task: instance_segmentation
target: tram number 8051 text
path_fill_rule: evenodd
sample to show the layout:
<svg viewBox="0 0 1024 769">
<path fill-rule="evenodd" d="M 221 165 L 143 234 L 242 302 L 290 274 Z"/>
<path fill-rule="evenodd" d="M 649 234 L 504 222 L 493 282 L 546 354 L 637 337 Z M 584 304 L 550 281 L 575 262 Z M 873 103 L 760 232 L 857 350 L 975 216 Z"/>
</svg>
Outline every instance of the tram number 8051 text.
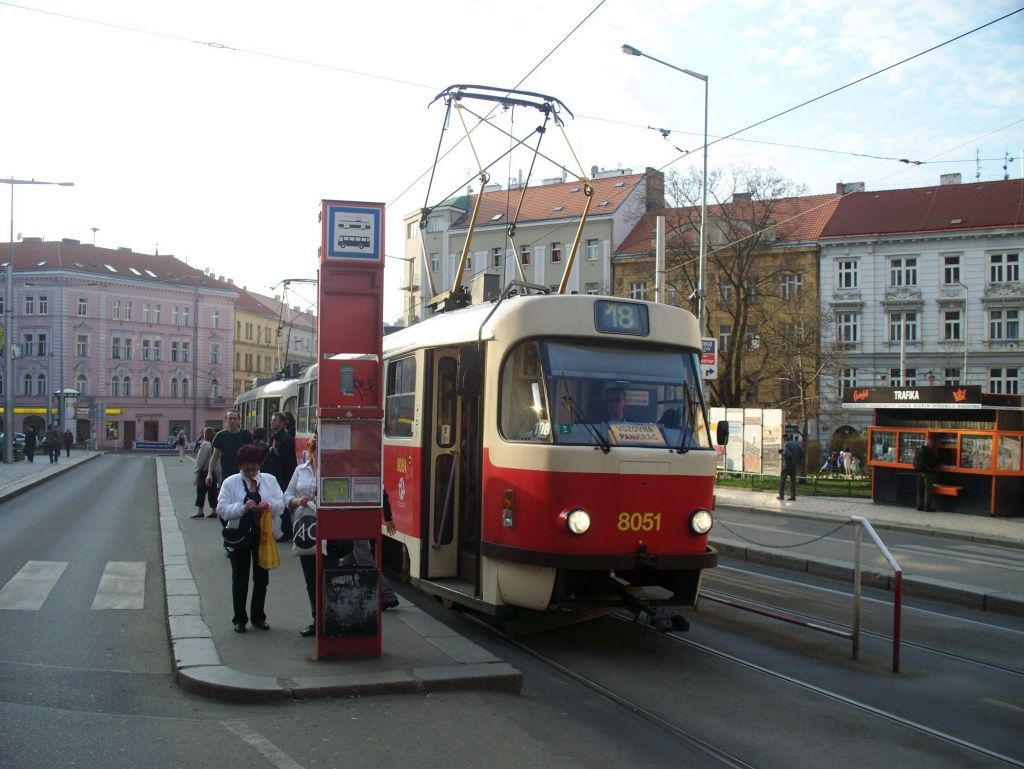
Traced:
<svg viewBox="0 0 1024 769">
<path fill-rule="evenodd" d="M 621 531 L 642 531 L 646 532 L 655 531 L 660 531 L 661 525 L 661 513 L 643 512 L 623 512 L 618 515 L 617 529 Z"/>
</svg>

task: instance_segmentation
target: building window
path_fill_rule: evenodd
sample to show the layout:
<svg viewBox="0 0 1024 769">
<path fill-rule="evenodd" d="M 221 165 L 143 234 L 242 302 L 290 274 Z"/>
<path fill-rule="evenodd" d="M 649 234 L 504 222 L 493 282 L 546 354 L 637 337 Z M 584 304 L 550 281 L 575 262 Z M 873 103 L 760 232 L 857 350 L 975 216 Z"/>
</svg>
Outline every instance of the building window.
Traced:
<svg viewBox="0 0 1024 769">
<path fill-rule="evenodd" d="M 27 357 L 32 356 L 34 349 L 33 342 L 34 344 L 34 334 L 30 333 L 25 333 L 23 336 L 23 355 Z"/>
<path fill-rule="evenodd" d="M 141 339 L 141 359 L 145 361 L 151 360 L 151 340 L 147 339 Z"/>
<path fill-rule="evenodd" d="M 890 387 L 913 387 L 917 385 L 917 380 L 916 369 L 909 368 L 905 370 L 901 383 L 901 373 L 899 368 L 892 368 L 890 371 Z"/>
<path fill-rule="evenodd" d="M 132 360 L 132 340 L 129 336 L 123 339 L 123 358 L 126 360 Z"/>
<path fill-rule="evenodd" d="M 502 258 L 502 248 L 498 247 L 492 249 L 492 266 L 500 269 Z"/>
<path fill-rule="evenodd" d="M 840 389 L 839 394 L 841 398 L 850 390 L 855 389 L 857 385 L 857 368 L 843 368 L 841 372 L 840 383 Z"/>
<path fill-rule="evenodd" d="M 249 341 L 253 341 L 254 324 L 250 323 L 245 323 L 245 340 Z"/>
<path fill-rule="evenodd" d="M 210 350 L 210 364 L 219 364 L 220 358 L 220 347 L 219 343 L 211 343 Z"/>
<path fill-rule="evenodd" d="M 161 323 L 161 306 L 159 303 L 154 305 L 153 310 L 153 321 L 156 325 Z"/>
<path fill-rule="evenodd" d="M 181 344 L 181 348 L 182 362 L 186 363 L 189 362 L 190 352 L 190 343 L 187 341 L 183 341 Z"/>
<path fill-rule="evenodd" d="M 787 273 L 782 275 L 781 280 L 781 298 L 786 301 L 795 300 L 799 298 L 802 285 L 802 277 L 800 273 Z"/>
<path fill-rule="evenodd" d="M 76 341 L 76 356 L 80 358 L 88 357 L 88 336 L 84 334 L 78 334 Z"/>
<path fill-rule="evenodd" d="M 131 379 L 127 375 L 122 378 L 122 392 L 123 396 L 127 397 L 131 397 L 132 388 Z"/>
<path fill-rule="evenodd" d="M 597 261 L 599 257 L 599 239 L 587 239 L 585 245 L 585 257 L 587 261 Z"/>
<path fill-rule="evenodd" d="M 173 376 L 170 385 L 170 398 L 178 398 L 178 379 Z"/>
<path fill-rule="evenodd" d="M 120 395 L 120 381 L 119 377 L 115 375 L 111 378 L 110 385 L 110 396 L 117 397 Z"/>
<path fill-rule="evenodd" d="M 999 283 L 1014 283 L 1019 282 L 1019 253 L 1015 252 L 1009 253 L 997 253 L 989 255 L 989 263 L 990 269 L 989 282 L 994 284 Z"/>
<path fill-rule="evenodd" d="M 432 217 L 428 217 L 427 222 L 426 230 L 428 233 L 437 232 L 443 232 L 443 218 L 439 216 L 434 216 Z"/>
<path fill-rule="evenodd" d="M 918 337 L 917 334 L 918 325 L 916 312 L 895 312 L 889 314 L 889 342 L 897 343 L 905 339 L 906 342 L 916 342 Z"/>
<path fill-rule="evenodd" d="M 724 303 L 728 303 L 731 302 L 732 294 L 732 287 L 727 276 L 720 276 L 718 283 L 718 292 L 720 300 Z"/>
<path fill-rule="evenodd" d="M 182 398 L 186 400 L 189 396 L 189 381 L 187 377 L 183 377 L 181 381 Z"/>
<path fill-rule="evenodd" d="M 170 358 L 171 362 L 178 362 L 179 358 L 179 342 L 172 340 L 171 344 L 171 348 Z"/>
<path fill-rule="evenodd" d="M 186 327 L 190 325 L 190 308 L 186 306 L 182 308 L 182 325 Z"/>
<path fill-rule="evenodd" d="M 634 299 L 645 300 L 647 291 L 645 281 L 629 282 L 629 298 Z"/>
<path fill-rule="evenodd" d="M 943 312 L 943 339 L 949 341 L 961 340 L 961 312 L 958 310 L 947 310 Z"/>
<path fill-rule="evenodd" d="M 87 377 L 83 374 L 78 374 L 76 378 L 76 388 L 81 395 L 88 395 L 88 382 Z"/>
<path fill-rule="evenodd" d="M 119 299 L 113 301 L 112 308 L 112 320 L 120 320 L 122 312 L 122 303 Z"/>
<path fill-rule="evenodd" d="M 132 314 L 133 304 L 131 300 L 126 300 L 124 303 L 124 313 L 123 313 L 125 321 L 132 321 Z"/>
<path fill-rule="evenodd" d="M 161 395 L 161 382 L 160 377 L 154 377 L 152 384 L 152 396 L 155 398 L 159 398 Z"/>
<path fill-rule="evenodd" d="M 45 396 L 48 394 L 48 390 L 46 376 L 45 374 L 39 374 L 36 381 L 37 387 L 36 392 L 37 396 Z"/>
<path fill-rule="evenodd" d="M 917 285 L 917 257 L 897 257 L 890 259 L 890 280 L 889 285 L 892 287 L 908 287 Z"/>
<path fill-rule="evenodd" d="M 960 283 L 960 255 L 945 255 L 943 258 L 943 281 L 945 285 L 954 285 Z"/>
<path fill-rule="evenodd" d="M 150 398 L 150 382 L 149 377 L 143 376 L 141 380 L 141 396 L 144 398 Z"/>
<path fill-rule="evenodd" d="M 961 376 L 961 368 L 944 368 L 944 385 L 949 386 L 962 385 Z"/>
<path fill-rule="evenodd" d="M 551 263 L 558 263 L 562 261 L 562 244 L 558 242 L 552 242 L 550 246 L 550 259 Z"/>
<path fill-rule="evenodd" d="M 856 260 L 841 260 L 837 262 L 838 275 L 837 273 L 838 288 L 843 289 L 853 289 L 858 287 L 858 273 L 857 268 L 858 264 Z"/>
<path fill-rule="evenodd" d="M 48 355 L 48 338 L 46 333 L 37 333 L 36 340 L 37 356 L 43 357 Z"/>
<path fill-rule="evenodd" d="M 529 245 L 522 245 L 520 251 L 520 257 L 522 265 L 527 265 L 531 264 L 532 256 L 532 247 Z"/>
<path fill-rule="evenodd" d="M 151 307 L 148 302 L 144 303 L 143 312 L 143 321 L 147 324 L 151 322 Z"/>
<path fill-rule="evenodd" d="M 161 340 L 157 339 L 152 341 L 153 347 L 153 361 L 162 361 L 162 344 Z"/>
<path fill-rule="evenodd" d="M 211 379 L 210 386 L 210 398 L 220 398 L 220 387 L 218 379 Z"/>
<path fill-rule="evenodd" d="M 23 381 L 23 386 L 22 395 L 27 396 L 32 396 L 32 391 L 33 379 L 31 374 L 25 373 Z"/>
<path fill-rule="evenodd" d="M 989 392 L 995 394 L 1007 394 L 1014 395 L 1019 394 L 1019 368 L 992 368 L 989 373 Z"/>
<path fill-rule="evenodd" d="M 32 295 L 25 295 L 25 315 L 35 315 L 35 297 Z"/>
<path fill-rule="evenodd" d="M 213 309 L 211 315 L 211 324 L 214 329 L 219 329 L 220 314 L 218 309 Z"/>
<path fill-rule="evenodd" d="M 732 325 L 721 325 L 719 333 L 719 355 L 725 355 L 729 347 L 732 330 Z"/>
<path fill-rule="evenodd" d="M 859 342 L 859 313 L 849 312 L 845 313 L 838 313 L 837 317 L 838 337 L 838 341 L 843 344 L 849 346 L 853 345 Z"/>
<path fill-rule="evenodd" d="M 997 309 L 989 311 L 989 337 L 991 341 L 1015 340 L 1019 339 L 1019 309 Z"/>
<path fill-rule="evenodd" d="M 44 295 L 40 295 L 38 298 L 38 315 L 48 315 L 48 297 Z"/>
<path fill-rule="evenodd" d="M 77 303 L 77 315 L 80 317 L 85 317 L 87 314 L 87 297 L 79 297 Z"/>
<path fill-rule="evenodd" d="M 599 284 L 596 282 L 585 282 L 585 293 L 588 295 L 597 295 L 599 292 Z"/>
<path fill-rule="evenodd" d="M 440 272 L 440 256 L 438 252 L 431 252 L 430 255 L 430 268 L 432 273 Z"/>
<path fill-rule="evenodd" d="M 179 325 L 179 307 L 175 305 L 172 308 L 172 325 L 177 326 Z"/>
</svg>

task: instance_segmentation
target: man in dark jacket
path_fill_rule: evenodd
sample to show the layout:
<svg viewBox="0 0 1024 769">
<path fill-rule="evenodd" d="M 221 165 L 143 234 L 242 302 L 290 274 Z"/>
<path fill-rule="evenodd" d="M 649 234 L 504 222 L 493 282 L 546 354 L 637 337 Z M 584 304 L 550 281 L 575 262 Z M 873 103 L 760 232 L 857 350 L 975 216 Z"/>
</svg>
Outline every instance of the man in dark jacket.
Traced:
<svg viewBox="0 0 1024 769">
<path fill-rule="evenodd" d="M 790 477 L 790 500 L 796 500 L 796 477 L 799 466 L 803 463 L 804 455 L 804 450 L 799 441 L 799 436 L 795 435 L 784 446 L 780 451 L 782 467 L 779 482 L 778 499 L 782 500 L 784 496 L 786 477 Z"/>
<path fill-rule="evenodd" d="M 283 491 L 286 490 L 297 466 L 297 462 L 294 439 L 287 428 L 287 418 L 282 412 L 276 412 L 271 419 L 271 427 L 272 433 L 267 448 L 261 471 L 274 475 Z M 282 536 L 279 541 L 291 541 L 293 532 L 292 512 L 287 506 L 282 516 Z"/>
<path fill-rule="evenodd" d="M 37 437 L 34 428 L 29 428 L 25 435 L 25 455 L 29 462 L 33 462 L 37 443 Z"/>
<path fill-rule="evenodd" d="M 934 511 L 932 500 L 933 485 L 936 477 L 936 468 L 938 464 L 938 458 L 934 450 L 931 436 L 918 448 L 914 457 L 914 468 L 918 475 L 916 505 L 917 510 L 928 511 Z"/>
</svg>

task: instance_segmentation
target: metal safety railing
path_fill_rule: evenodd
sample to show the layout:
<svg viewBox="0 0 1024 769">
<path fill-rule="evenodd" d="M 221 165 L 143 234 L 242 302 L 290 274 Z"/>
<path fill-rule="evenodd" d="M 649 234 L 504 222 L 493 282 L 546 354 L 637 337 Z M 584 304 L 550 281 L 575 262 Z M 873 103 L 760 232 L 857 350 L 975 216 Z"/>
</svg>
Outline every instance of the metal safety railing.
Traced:
<svg viewBox="0 0 1024 769">
<path fill-rule="evenodd" d="M 700 598 L 817 631 L 851 640 L 853 660 L 859 659 L 861 617 L 862 548 L 863 532 L 867 532 L 893 570 L 893 584 L 894 606 L 892 636 L 892 672 L 898 673 L 900 660 L 902 596 L 902 569 L 866 518 L 855 516 L 850 519 L 855 529 L 854 541 L 853 616 L 851 630 L 842 630 L 805 619 L 731 600 L 701 590 Z"/>
</svg>

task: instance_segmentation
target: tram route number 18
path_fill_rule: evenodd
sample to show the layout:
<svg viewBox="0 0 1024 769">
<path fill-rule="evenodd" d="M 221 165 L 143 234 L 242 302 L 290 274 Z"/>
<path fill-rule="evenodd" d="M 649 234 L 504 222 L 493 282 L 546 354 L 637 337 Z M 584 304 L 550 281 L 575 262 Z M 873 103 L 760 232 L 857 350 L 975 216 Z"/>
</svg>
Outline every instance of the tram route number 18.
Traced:
<svg viewBox="0 0 1024 769">
<path fill-rule="evenodd" d="M 597 331 L 604 333 L 623 334 L 644 336 L 649 333 L 649 322 L 648 309 L 645 305 L 634 303 L 605 300 L 597 300 L 595 304 L 595 324 Z"/>
<path fill-rule="evenodd" d="M 660 531 L 661 527 L 661 514 L 649 512 L 623 512 L 618 515 L 617 529 L 621 531 L 642 531 L 646 532 L 655 531 Z"/>
</svg>

